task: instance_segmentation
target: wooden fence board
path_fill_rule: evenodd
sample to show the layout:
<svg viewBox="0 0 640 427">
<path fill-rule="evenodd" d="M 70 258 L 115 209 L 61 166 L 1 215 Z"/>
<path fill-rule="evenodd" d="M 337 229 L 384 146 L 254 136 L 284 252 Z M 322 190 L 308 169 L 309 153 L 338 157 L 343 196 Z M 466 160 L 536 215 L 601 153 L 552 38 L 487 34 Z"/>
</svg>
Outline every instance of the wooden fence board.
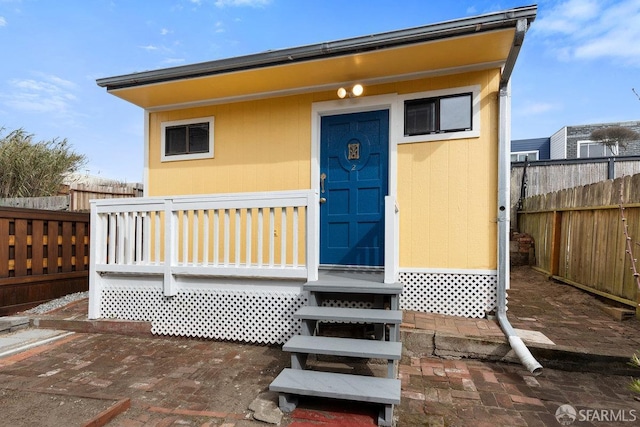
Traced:
<svg viewBox="0 0 640 427">
<path fill-rule="evenodd" d="M 85 258 L 85 224 L 76 223 L 75 246 L 75 261 L 74 265 L 75 267 L 75 271 L 80 271 L 85 270 L 84 258 Z"/>
<path fill-rule="evenodd" d="M 57 273 L 58 271 L 58 258 L 59 254 L 58 237 L 59 224 L 58 221 L 48 221 L 48 228 L 47 261 L 47 270 L 48 274 Z"/>
<path fill-rule="evenodd" d="M 62 272 L 68 272 L 72 271 L 72 250 L 73 245 L 72 241 L 73 235 L 72 226 L 74 225 L 70 222 L 66 221 L 62 223 L 62 236 L 63 240 L 62 245 Z"/>
<path fill-rule="evenodd" d="M 8 277 L 9 273 L 9 219 L 0 218 L 0 278 Z"/>
<path fill-rule="evenodd" d="M 22 219 L 15 221 L 15 232 L 14 255 L 15 264 L 14 265 L 14 271 L 16 276 L 24 276 L 27 272 L 27 220 Z"/>
<path fill-rule="evenodd" d="M 43 233 L 44 227 L 44 223 L 41 221 L 32 221 L 31 260 L 31 265 L 32 275 L 39 275 L 43 273 L 44 259 L 43 255 L 44 251 L 44 237 Z"/>
</svg>

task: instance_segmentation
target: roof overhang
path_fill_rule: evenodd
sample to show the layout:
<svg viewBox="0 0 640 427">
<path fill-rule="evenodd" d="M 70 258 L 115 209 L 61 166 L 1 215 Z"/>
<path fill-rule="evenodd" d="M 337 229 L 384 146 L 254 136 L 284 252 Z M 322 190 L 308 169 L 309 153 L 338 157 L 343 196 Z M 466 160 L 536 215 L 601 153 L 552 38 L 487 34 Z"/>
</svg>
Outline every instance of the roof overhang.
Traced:
<svg viewBox="0 0 640 427">
<path fill-rule="evenodd" d="M 537 6 L 527 6 L 494 13 L 408 29 L 305 46 L 279 50 L 195 64 L 98 79 L 96 83 L 114 95 L 146 109 L 229 100 L 273 96 L 335 88 L 346 83 L 357 82 L 370 84 L 402 80 L 423 76 L 456 73 L 467 70 L 494 68 L 503 68 L 502 82 L 508 81 L 526 31 L 536 15 Z"/>
</svg>

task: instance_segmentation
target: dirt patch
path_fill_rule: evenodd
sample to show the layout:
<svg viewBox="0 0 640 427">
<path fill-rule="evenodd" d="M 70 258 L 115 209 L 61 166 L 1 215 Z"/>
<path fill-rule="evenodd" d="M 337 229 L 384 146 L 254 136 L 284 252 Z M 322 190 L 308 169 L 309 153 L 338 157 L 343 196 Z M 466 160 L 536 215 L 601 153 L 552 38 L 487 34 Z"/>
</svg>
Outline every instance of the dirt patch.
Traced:
<svg viewBox="0 0 640 427">
<path fill-rule="evenodd" d="M 2 408 L 2 424 L 15 427 L 28 426 L 54 427 L 65 426 L 83 426 L 102 412 L 114 405 L 115 401 L 109 400 L 38 392 L 34 391 L 12 390 L 2 389 L 0 393 L 0 408 Z"/>
</svg>

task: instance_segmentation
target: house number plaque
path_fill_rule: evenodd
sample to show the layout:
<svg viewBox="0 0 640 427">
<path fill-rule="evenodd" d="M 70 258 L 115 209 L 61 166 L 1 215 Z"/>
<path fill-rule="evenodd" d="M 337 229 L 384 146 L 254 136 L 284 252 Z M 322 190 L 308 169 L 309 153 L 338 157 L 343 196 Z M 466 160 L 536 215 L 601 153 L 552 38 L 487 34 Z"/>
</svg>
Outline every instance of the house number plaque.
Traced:
<svg viewBox="0 0 640 427">
<path fill-rule="evenodd" d="M 348 160 L 359 160 L 360 158 L 360 143 L 352 143 L 348 144 Z"/>
</svg>

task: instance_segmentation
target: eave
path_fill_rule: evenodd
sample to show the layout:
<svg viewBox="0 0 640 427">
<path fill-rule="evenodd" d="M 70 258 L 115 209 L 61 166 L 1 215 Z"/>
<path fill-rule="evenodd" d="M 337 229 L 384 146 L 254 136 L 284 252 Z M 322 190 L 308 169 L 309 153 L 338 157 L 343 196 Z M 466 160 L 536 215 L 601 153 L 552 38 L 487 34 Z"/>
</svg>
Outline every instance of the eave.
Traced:
<svg viewBox="0 0 640 427">
<path fill-rule="evenodd" d="M 515 59 L 512 51 L 520 33 L 516 29 L 529 25 L 535 18 L 537 6 L 528 6 L 499 12 L 403 30 L 225 59 L 100 79 L 96 83 L 116 96 L 146 109 L 154 109 L 169 105 L 194 104 L 225 99 L 235 99 L 310 91 L 351 82 L 372 83 L 405 79 L 415 76 L 453 73 L 462 70 L 509 66 Z"/>
</svg>

